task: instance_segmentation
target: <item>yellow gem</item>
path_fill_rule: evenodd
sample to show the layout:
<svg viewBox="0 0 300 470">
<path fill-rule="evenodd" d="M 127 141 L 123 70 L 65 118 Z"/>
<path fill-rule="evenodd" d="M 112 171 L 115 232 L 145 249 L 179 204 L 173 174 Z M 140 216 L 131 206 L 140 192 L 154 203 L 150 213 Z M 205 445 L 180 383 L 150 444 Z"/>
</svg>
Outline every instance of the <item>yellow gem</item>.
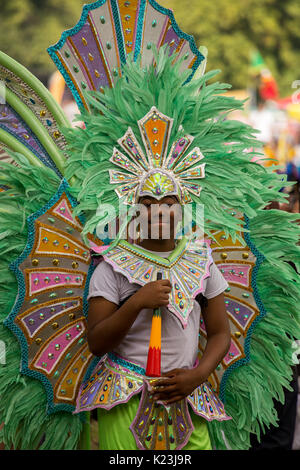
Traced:
<svg viewBox="0 0 300 470">
<path fill-rule="evenodd" d="M 249 257 L 249 253 L 248 252 L 244 252 L 242 255 L 243 258 L 246 259 Z"/>
<path fill-rule="evenodd" d="M 87 46 L 87 41 L 83 36 L 82 38 L 82 42 L 84 46 Z"/>
<path fill-rule="evenodd" d="M 54 266 L 58 266 L 59 264 L 59 260 L 57 259 L 53 259 L 52 263 L 53 263 Z"/>
<path fill-rule="evenodd" d="M 40 112 L 40 116 L 43 117 L 46 115 L 46 111 L 45 110 L 41 110 Z"/>
<path fill-rule="evenodd" d="M 58 327 L 58 323 L 56 322 L 55 322 L 52 324 L 52 328 L 55 329 L 59 328 Z"/>
<path fill-rule="evenodd" d="M 93 55 L 90 53 L 88 55 L 90 61 L 93 61 L 94 59 Z"/>
<path fill-rule="evenodd" d="M 78 268 L 78 263 L 76 262 L 72 262 L 72 266 L 74 269 Z"/>
<path fill-rule="evenodd" d="M 226 259 L 228 255 L 226 254 L 228 253 L 222 253 L 221 256 L 222 259 Z"/>
<path fill-rule="evenodd" d="M 39 264 L 39 260 L 37 259 L 33 259 L 32 261 L 32 265 L 35 266 L 37 266 Z"/>
<path fill-rule="evenodd" d="M 75 319 L 75 315 L 76 314 L 72 313 L 70 315 L 69 313 L 69 317 L 71 320 Z"/>
<path fill-rule="evenodd" d="M 241 333 L 238 331 L 237 330 L 234 334 L 236 338 L 240 338 L 241 337 Z"/>
<path fill-rule="evenodd" d="M 42 340 L 41 338 L 37 338 L 35 341 L 36 344 L 39 345 L 41 344 Z"/>
<path fill-rule="evenodd" d="M 57 139 L 59 138 L 61 134 L 59 133 L 61 132 L 55 131 L 53 134 L 54 138 Z"/>
</svg>

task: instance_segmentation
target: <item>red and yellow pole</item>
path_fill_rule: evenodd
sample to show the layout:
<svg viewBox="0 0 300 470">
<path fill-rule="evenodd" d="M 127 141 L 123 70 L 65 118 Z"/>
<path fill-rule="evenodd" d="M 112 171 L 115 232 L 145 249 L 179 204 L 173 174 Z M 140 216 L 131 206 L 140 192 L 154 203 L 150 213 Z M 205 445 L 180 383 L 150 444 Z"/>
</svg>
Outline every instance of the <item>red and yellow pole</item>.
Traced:
<svg viewBox="0 0 300 470">
<path fill-rule="evenodd" d="M 146 371 L 146 375 L 152 377 L 161 377 L 161 313 L 160 308 L 156 308 L 153 313 L 151 330 L 149 346 L 147 364 Z M 162 277 L 162 273 L 157 273 L 157 280 L 160 280 Z"/>
</svg>

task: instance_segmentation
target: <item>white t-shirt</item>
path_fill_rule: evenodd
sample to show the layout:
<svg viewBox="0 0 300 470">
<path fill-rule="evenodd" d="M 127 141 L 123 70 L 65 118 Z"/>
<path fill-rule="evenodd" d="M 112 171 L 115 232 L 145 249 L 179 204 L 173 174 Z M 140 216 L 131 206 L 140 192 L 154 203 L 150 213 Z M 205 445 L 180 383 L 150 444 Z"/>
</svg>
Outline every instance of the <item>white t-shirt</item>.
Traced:
<svg viewBox="0 0 300 470">
<path fill-rule="evenodd" d="M 194 301 L 194 307 L 189 316 L 186 328 L 183 327 L 178 318 L 165 307 L 161 308 L 162 323 L 161 342 L 161 372 L 165 373 L 174 368 L 192 368 L 197 358 L 198 350 L 198 339 L 201 309 L 197 301 Z M 138 290 L 141 286 L 135 283 L 130 283 L 125 276 L 113 270 L 112 266 L 103 260 L 96 268 L 91 278 L 88 298 L 100 296 L 118 305 L 123 300 Z M 128 361 L 138 364 L 146 369 L 153 311 L 145 308 L 141 310 L 127 334 L 119 345 L 113 351 Z M 223 292 L 229 285 L 213 261 L 210 268 L 210 276 L 204 280 L 204 289 L 202 293 L 208 300 Z M 170 255 L 171 252 L 152 252 L 166 258 Z"/>
</svg>

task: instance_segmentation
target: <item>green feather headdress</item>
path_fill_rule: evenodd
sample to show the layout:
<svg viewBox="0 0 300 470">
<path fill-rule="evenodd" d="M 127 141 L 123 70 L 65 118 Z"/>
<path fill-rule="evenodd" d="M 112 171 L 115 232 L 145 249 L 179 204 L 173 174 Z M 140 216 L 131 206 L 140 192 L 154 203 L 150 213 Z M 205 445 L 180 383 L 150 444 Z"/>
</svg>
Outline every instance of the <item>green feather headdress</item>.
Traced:
<svg viewBox="0 0 300 470">
<path fill-rule="evenodd" d="M 185 84 L 189 71 L 180 72 L 180 61 L 174 64 L 174 55 L 168 56 L 168 48 L 164 47 L 155 52 L 155 65 L 142 70 L 139 62 L 129 58 L 123 69 L 123 75 L 116 82 L 114 88 L 105 88 L 104 93 L 99 91 L 85 92 L 85 99 L 90 103 L 90 111 L 83 110 L 79 118 L 85 122 L 86 128 L 65 129 L 64 134 L 69 144 L 68 149 L 69 156 L 65 174 L 67 179 L 76 178 L 76 183 L 73 187 L 74 194 L 79 203 L 75 211 L 76 216 L 84 213 L 86 220 L 83 234 L 94 233 L 103 216 L 96 211 L 101 204 L 110 204 L 117 208 L 119 204 L 119 198 L 111 181 L 109 171 L 117 167 L 110 161 L 115 149 L 123 151 L 118 142 L 130 127 L 141 148 L 144 148 L 138 123 L 154 106 L 161 113 L 174 119 L 169 141 L 169 152 L 173 143 L 187 134 L 193 137 L 192 147 L 199 148 L 205 159 L 205 176 L 201 180 L 201 196 L 189 193 L 192 202 L 203 204 L 205 213 L 205 229 L 208 234 L 213 230 L 223 230 L 235 240 L 237 231 L 241 230 L 241 221 L 234 216 L 237 210 L 251 219 L 271 201 L 276 200 L 285 201 L 285 196 L 278 191 L 286 184 L 286 176 L 279 176 L 274 171 L 275 167 L 267 168 L 251 161 L 252 157 L 257 154 L 258 143 L 253 128 L 240 122 L 228 119 L 230 112 L 242 108 L 245 103 L 224 95 L 230 85 L 210 82 L 218 71 L 210 72 Z M 191 177 L 187 182 L 192 185 L 200 181 Z M 182 154 L 179 163 L 185 158 L 186 153 Z"/>
</svg>

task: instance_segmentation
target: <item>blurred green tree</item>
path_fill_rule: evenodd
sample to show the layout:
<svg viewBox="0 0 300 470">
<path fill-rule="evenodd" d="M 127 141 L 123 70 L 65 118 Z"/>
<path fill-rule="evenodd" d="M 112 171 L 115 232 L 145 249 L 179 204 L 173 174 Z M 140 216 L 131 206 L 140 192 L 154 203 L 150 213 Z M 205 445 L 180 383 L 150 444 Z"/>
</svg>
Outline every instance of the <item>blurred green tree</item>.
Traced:
<svg viewBox="0 0 300 470">
<path fill-rule="evenodd" d="M 250 54 L 253 49 L 259 50 L 266 64 L 276 79 L 282 96 L 293 93 L 292 82 L 300 78 L 299 66 L 300 62 L 300 0 L 238 0 L 159 0 L 162 5 L 173 10 L 177 22 L 182 29 L 195 37 L 197 45 L 205 45 L 208 49 L 208 60 L 207 69 L 222 69 L 219 79 L 232 84 L 234 88 L 244 88 L 248 85 L 249 75 Z"/>
<path fill-rule="evenodd" d="M 250 53 L 254 49 L 258 49 L 277 81 L 282 95 L 292 94 L 292 82 L 300 78 L 297 67 L 300 62 L 300 4 L 299 0 L 215 0 L 157 0 L 161 5 L 174 10 L 176 19 L 181 29 L 195 37 L 197 45 L 205 45 L 208 49 L 208 70 L 217 68 L 222 70 L 219 79 L 232 84 L 234 88 L 246 88 L 249 78 Z M 76 24 L 80 17 L 82 6 L 90 0 L 0 0 L 0 49 L 23 64 L 44 81 L 55 68 L 46 51 L 47 47 L 59 39 L 62 31 Z"/>
<path fill-rule="evenodd" d="M 87 2 L 83 0 L 0 0 L 0 49 L 25 66 L 34 74 L 46 83 L 49 76 L 56 69 L 47 52 L 47 47 L 57 42 L 60 38 L 62 31 L 75 25 L 80 18 L 82 7 Z"/>
</svg>

